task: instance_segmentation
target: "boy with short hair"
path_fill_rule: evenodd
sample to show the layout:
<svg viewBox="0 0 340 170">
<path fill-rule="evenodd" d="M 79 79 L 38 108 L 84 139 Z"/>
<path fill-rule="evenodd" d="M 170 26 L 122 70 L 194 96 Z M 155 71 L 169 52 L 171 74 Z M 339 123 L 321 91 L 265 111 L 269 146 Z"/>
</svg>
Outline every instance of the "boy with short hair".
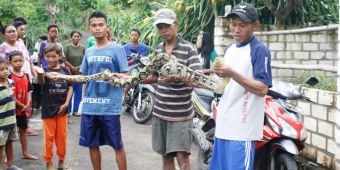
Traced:
<svg viewBox="0 0 340 170">
<path fill-rule="evenodd" d="M 107 145 L 111 146 L 114 150 L 116 156 L 116 160 L 119 170 L 125 170 L 127 169 L 125 152 L 121 134 L 120 118 L 122 102 L 123 88 L 115 87 L 99 79 L 98 81 L 91 81 L 87 82 L 84 96 L 82 102 L 82 107 L 81 128 L 79 141 L 79 145 L 89 148 L 89 151 L 93 168 L 93 170 L 101 170 L 101 155 L 100 146 Z M 93 12 L 89 18 L 89 28 L 96 41 L 94 46 L 86 50 L 83 61 L 81 65 L 80 72 L 85 75 L 94 75 L 107 69 L 114 74 L 117 78 L 131 78 L 127 75 L 128 65 L 125 52 L 123 46 L 109 41 L 107 37 L 109 27 L 107 23 L 107 18 L 105 14 L 101 12 Z M 57 73 L 49 76 L 54 77 L 58 77 L 58 79 L 64 79 Z"/>
<path fill-rule="evenodd" d="M 235 6 L 231 12 L 227 17 L 230 21 L 230 30 L 235 41 L 226 47 L 223 61 L 225 65 L 213 67 L 215 73 L 220 77 L 230 77 L 230 82 L 226 86 L 217 109 L 216 126 L 214 145 L 212 156 L 209 169 L 212 170 L 252 170 L 253 166 L 255 150 L 255 141 L 263 138 L 263 129 L 265 98 L 269 87 L 272 85 L 272 80 L 270 63 L 271 59 L 270 53 L 267 47 L 259 40 L 254 37 L 253 33 L 260 24 L 258 14 L 256 8 L 250 4 L 246 3 L 242 3 Z"/>
<path fill-rule="evenodd" d="M 116 160 L 119 170 L 125 170 L 127 169 L 125 152 L 122 140 L 120 123 L 120 119 L 122 102 L 123 88 L 112 87 L 110 84 L 102 81 L 91 81 L 86 84 L 85 93 L 83 99 L 81 123 L 81 128 L 79 144 L 82 146 L 90 148 L 89 149 L 92 165 L 94 170 L 101 170 L 101 157 L 100 146 L 105 145 L 111 146 L 114 150 L 116 156 Z M 89 28 L 96 41 L 95 46 L 87 49 L 83 61 L 81 65 L 80 72 L 85 75 L 90 75 L 98 73 L 108 69 L 120 78 L 127 77 L 128 65 L 125 52 L 123 46 L 110 42 L 107 38 L 108 31 L 107 18 L 105 14 L 100 12 L 93 12 L 89 18 Z"/>
<path fill-rule="evenodd" d="M 48 77 L 51 72 L 56 72 L 60 74 L 64 74 L 69 75 L 70 73 L 66 67 L 62 67 L 59 63 L 62 52 L 59 46 L 55 44 L 49 43 L 44 50 L 45 58 L 47 63 L 47 67 L 42 69 L 46 72 L 46 76 L 40 71 L 37 77 L 38 83 L 42 85 L 42 105 L 41 116 L 43 120 L 43 131 L 44 135 L 43 142 L 43 154 L 46 165 L 46 170 L 54 170 L 53 161 L 53 150 L 54 142 L 56 145 L 56 149 L 59 161 L 58 164 L 58 170 L 61 169 L 61 170 L 65 169 L 64 161 L 66 156 L 67 140 L 67 116 L 68 106 L 70 102 L 72 95 L 73 90 L 72 88 L 72 84 L 62 80 L 55 80 Z"/>
<path fill-rule="evenodd" d="M 40 45 L 38 56 L 38 63 L 37 65 L 42 67 L 45 68 L 47 67 L 47 62 L 45 59 L 44 54 L 44 50 L 47 44 L 56 44 L 61 50 L 61 61 L 65 60 L 64 59 L 64 55 L 63 46 L 61 43 L 57 42 L 57 39 L 59 31 L 59 27 L 55 24 L 50 24 L 47 28 L 48 39 L 46 41 L 42 41 Z"/>
<path fill-rule="evenodd" d="M 6 152 L 7 164 L 7 170 L 22 170 L 22 169 L 13 164 L 13 147 L 12 142 L 18 140 L 18 136 L 17 132 L 15 112 L 16 104 L 14 94 L 14 87 L 15 89 L 14 82 L 7 77 L 9 72 L 7 63 L 4 59 L 0 58 L 0 111 L 1 109 L 0 116 L 0 154 L 0 169 L 3 169 L 3 153 Z"/>
</svg>

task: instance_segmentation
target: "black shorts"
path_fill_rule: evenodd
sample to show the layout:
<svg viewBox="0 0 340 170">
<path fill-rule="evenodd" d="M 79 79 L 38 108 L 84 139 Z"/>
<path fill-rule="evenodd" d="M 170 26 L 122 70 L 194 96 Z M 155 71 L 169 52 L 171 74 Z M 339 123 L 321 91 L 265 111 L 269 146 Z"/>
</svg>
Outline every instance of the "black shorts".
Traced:
<svg viewBox="0 0 340 170">
<path fill-rule="evenodd" d="M 26 115 L 22 115 L 18 116 L 17 114 L 16 118 L 17 122 L 17 127 L 20 129 L 27 129 L 28 127 L 28 120 Z"/>
</svg>

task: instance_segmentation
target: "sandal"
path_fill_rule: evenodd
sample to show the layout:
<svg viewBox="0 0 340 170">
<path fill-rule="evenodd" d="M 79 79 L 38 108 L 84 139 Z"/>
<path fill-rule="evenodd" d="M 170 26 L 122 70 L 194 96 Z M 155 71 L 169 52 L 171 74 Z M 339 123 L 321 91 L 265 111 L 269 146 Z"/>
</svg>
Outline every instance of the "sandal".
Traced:
<svg viewBox="0 0 340 170">
<path fill-rule="evenodd" d="M 7 170 L 24 170 L 22 169 L 15 165 L 14 164 L 11 168 L 7 168 Z"/>
</svg>

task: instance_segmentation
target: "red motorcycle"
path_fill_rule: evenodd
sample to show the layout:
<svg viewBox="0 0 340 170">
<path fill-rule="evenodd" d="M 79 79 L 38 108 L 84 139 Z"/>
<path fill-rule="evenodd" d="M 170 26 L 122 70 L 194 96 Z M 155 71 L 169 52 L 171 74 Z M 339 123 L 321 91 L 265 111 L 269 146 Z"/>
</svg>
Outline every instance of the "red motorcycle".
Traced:
<svg viewBox="0 0 340 170">
<path fill-rule="evenodd" d="M 254 165 L 254 170 L 298 170 L 294 156 L 299 154 L 304 147 L 304 143 L 307 136 L 306 130 L 301 119 L 302 112 L 300 108 L 288 102 L 287 100 L 292 100 L 303 99 L 312 102 L 301 92 L 302 86 L 307 85 L 312 86 L 317 85 L 318 81 L 315 77 L 311 77 L 301 85 L 297 91 L 292 84 L 280 81 L 273 81 L 273 87 L 269 89 L 268 95 L 266 97 L 263 133 L 263 138 L 256 142 L 256 149 Z M 202 116 L 202 113 L 198 113 L 198 118 L 194 119 L 195 125 L 193 130 L 194 134 L 194 138 L 201 150 L 198 158 L 200 170 L 206 170 L 210 161 L 211 152 L 213 148 L 213 144 L 215 124 L 213 120 L 214 114 L 210 113 Z M 216 109 L 216 99 L 212 103 L 212 108 L 206 109 L 214 112 Z M 193 100 L 195 107 L 201 104 L 196 102 L 204 101 L 202 100 Z M 202 95 L 200 92 L 196 97 Z M 196 109 L 197 112 L 203 109 Z M 210 99 L 212 96 L 210 93 Z"/>
<path fill-rule="evenodd" d="M 269 89 L 268 95 L 266 96 L 265 109 L 265 115 L 263 133 L 263 138 L 256 142 L 256 153 L 254 169 L 287 170 L 297 170 L 298 168 L 294 156 L 299 154 L 304 147 L 304 143 L 307 136 L 307 132 L 304 126 L 301 118 L 302 110 L 298 107 L 288 102 L 288 100 L 293 100 L 302 99 L 311 102 L 312 101 L 301 93 L 301 87 L 304 85 L 314 86 L 319 82 L 315 77 L 311 77 L 302 84 L 296 92 L 295 88 L 291 84 L 279 81 L 273 81 L 273 87 Z"/>
</svg>

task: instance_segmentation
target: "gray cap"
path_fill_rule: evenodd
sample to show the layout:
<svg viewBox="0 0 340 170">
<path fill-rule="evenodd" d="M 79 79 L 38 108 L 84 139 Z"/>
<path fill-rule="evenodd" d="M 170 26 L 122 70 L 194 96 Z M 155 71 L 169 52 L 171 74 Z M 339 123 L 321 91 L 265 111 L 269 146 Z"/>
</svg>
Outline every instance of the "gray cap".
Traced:
<svg viewBox="0 0 340 170">
<path fill-rule="evenodd" d="M 163 8 L 156 11 L 156 12 L 154 16 L 155 21 L 154 22 L 154 26 L 160 23 L 171 24 L 175 21 L 176 21 L 176 15 L 173 10 L 167 8 Z"/>
<path fill-rule="evenodd" d="M 232 9 L 232 11 L 227 16 L 227 18 L 230 18 L 236 15 L 236 16 L 240 17 L 243 21 L 248 22 L 256 21 L 260 19 L 259 18 L 256 8 L 252 5 L 248 3 L 241 3 L 237 5 Z"/>
</svg>

